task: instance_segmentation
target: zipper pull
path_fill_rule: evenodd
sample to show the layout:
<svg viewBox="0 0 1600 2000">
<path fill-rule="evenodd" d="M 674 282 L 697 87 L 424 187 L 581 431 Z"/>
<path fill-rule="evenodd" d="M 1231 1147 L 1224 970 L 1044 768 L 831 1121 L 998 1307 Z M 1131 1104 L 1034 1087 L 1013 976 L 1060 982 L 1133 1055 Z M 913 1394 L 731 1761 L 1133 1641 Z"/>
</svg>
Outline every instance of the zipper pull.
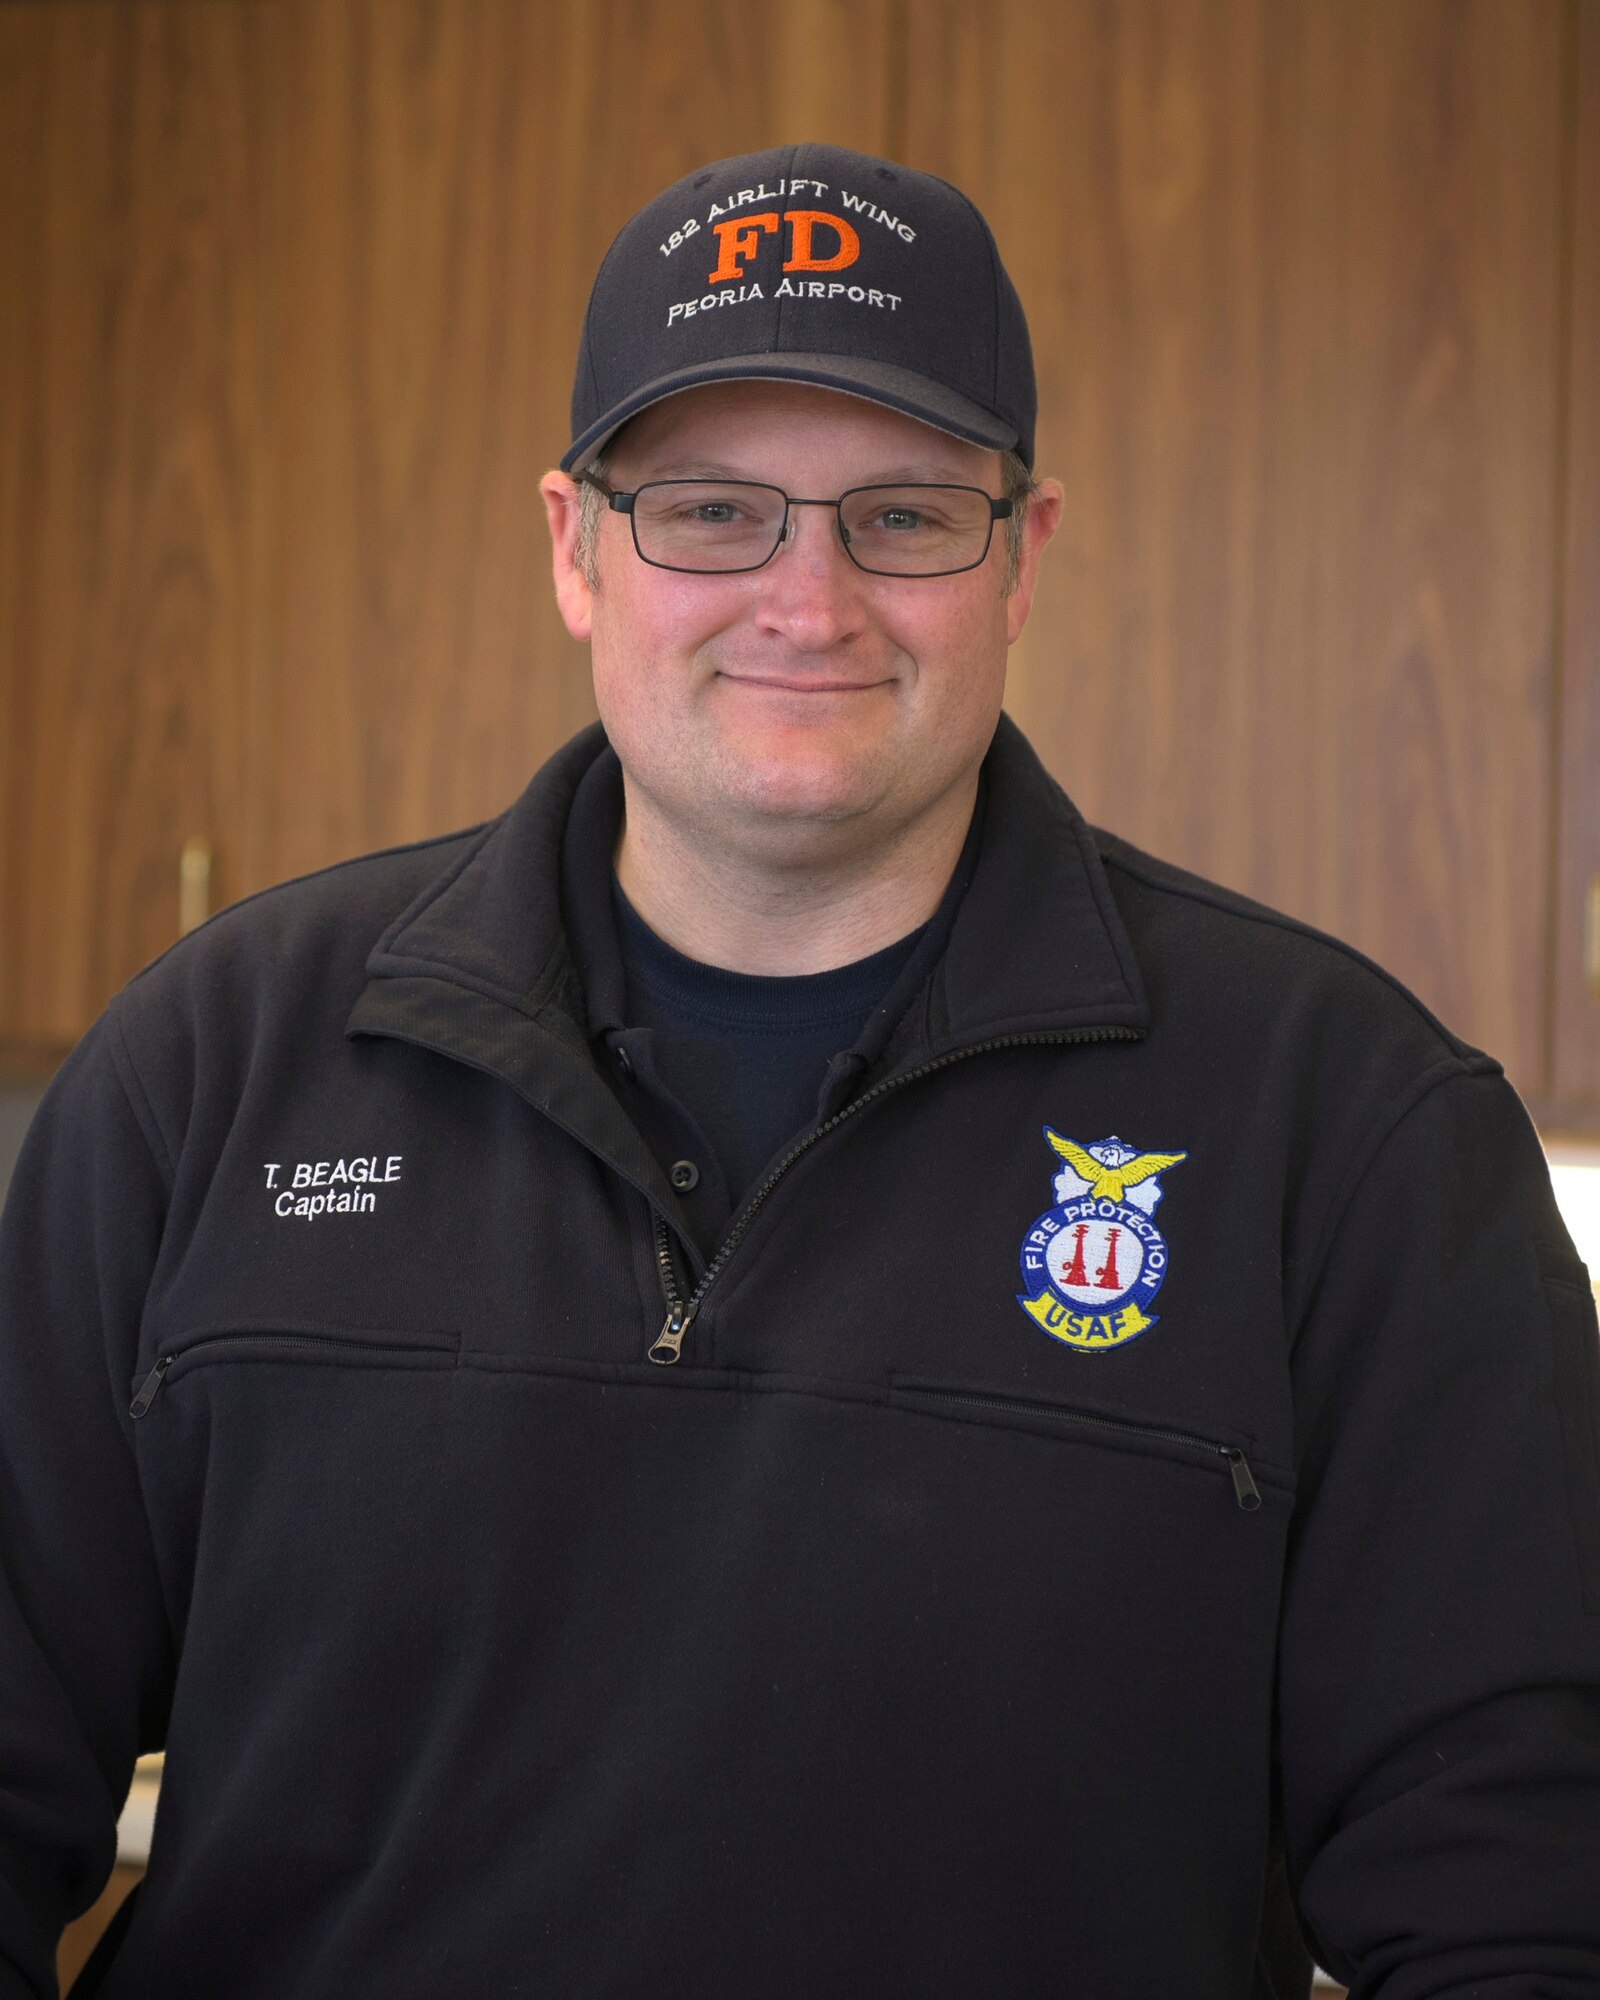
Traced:
<svg viewBox="0 0 1600 2000">
<path fill-rule="evenodd" d="M 1256 1511 L 1262 1506 L 1261 1496 L 1255 1483 L 1248 1463 L 1242 1451 L 1233 1447 L 1223 1447 L 1223 1454 L 1229 1463 L 1239 1507 L 1245 1511 Z"/>
<path fill-rule="evenodd" d="M 679 1361 L 683 1342 L 695 1316 L 695 1308 L 678 1306 L 670 1311 L 657 1338 L 648 1351 L 648 1360 L 659 1365 L 672 1365 Z"/>
<path fill-rule="evenodd" d="M 160 1389 L 168 1369 L 174 1357 L 168 1355 L 160 1358 L 139 1387 L 129 1410 L 130 1418 L 139 1419 L 146 1414 Z"/>
</svg>

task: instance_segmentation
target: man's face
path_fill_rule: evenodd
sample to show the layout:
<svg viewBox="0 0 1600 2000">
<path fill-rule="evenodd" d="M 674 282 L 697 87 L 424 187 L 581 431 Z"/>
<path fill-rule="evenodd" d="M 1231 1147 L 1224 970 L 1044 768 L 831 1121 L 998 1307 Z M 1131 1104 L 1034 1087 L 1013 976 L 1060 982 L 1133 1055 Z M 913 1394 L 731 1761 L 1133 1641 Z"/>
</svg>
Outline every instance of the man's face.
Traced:
<svg viewBox="0 0 1600 2000">
<path fill-rule="evenodd" d="M 573 563 L 577 503 L 569 480 L 552 473 L 544 485 L 556 547 L 557 596 L 570 631 L 590 641 L 597 705 L 635 800 L 698 845 L 710 839 L 771 860 L 840 859 L 896 837 L 970 787 L 1000 713 L 1007 649 L 1027 618 L 1038 552 L 1054 525 L 1059 489 L 1033 510 L 1017 590 L 1005 595 L 1005 523 L 997 523 L 987 560 L 973 571 L 933 578 L 889 578 L 857 570 L 840 544 L 834 515 L 821 507 L 792 509 L 789 539 L 763 569 L 736 575 L 684 574 L 649 566 L 634 553 L 628 519 L 607 509 L 601 518 L 593 588 Z M 966 484 L 1000 495 L 999 456 L 861 398 L 803 385 L 742 381 L 686 391 L 651 407 L 625 427 L 608 460 L 608 481 L 622 491 L 652 479 L 714 476 L 764 481 L 797 496 L 832 498 L 853 486 L 913 480 Z"/>
</svg>

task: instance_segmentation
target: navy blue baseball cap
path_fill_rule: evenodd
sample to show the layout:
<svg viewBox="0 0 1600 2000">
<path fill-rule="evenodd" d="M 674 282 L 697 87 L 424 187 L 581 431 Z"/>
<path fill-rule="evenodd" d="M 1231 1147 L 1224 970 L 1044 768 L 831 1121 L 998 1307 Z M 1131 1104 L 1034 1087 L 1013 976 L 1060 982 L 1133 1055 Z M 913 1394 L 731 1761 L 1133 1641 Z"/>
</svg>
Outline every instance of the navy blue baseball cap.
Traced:
<svg viewBox="0 0 1600 2000">
<path fill-rule="evenodd" d="M 793 380 L 836 389 L 894 408 L 978 445 L 1015 451 L 1032 467 L 1037 393 L 1025 315 L 986 221 L 969 197 L 942 179 L 840 147 L 808 142 L 720 160 L 679 180 L 623 226 L 600 266 L 585 315 L 572 401 L 572 444 L 560 462 L 567 472 L 589 461 L 624 422 L 653 403 L 692 386 L 737 379 Z"/>
</svg>

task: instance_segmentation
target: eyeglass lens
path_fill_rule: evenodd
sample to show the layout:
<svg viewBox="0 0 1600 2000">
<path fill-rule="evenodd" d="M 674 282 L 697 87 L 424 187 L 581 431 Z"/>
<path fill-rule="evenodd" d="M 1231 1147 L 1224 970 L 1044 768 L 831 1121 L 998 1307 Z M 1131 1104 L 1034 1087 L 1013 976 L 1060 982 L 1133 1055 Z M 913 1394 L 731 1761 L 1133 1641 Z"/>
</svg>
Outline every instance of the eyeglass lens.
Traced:
<svg viewBox="0 0 1600 2000">
<path fill-rule="evenodd" d="M 752 483 L 673 480 L 648 483 L 637 490 L 632 511 L 636 547 L 646 561 L 690 571 L 725 572 L 761 567 L 776 553 L 784 531 L 786 497 L 780 489 Z M 895 576 L 937 574 L 973 566 L 984 558 L 993 529 L 989 496 L 973 489 L 932 485 L 862 487 L 844 496 L 838 506 L 848 552 L 862 569 Z"/>
</svg>

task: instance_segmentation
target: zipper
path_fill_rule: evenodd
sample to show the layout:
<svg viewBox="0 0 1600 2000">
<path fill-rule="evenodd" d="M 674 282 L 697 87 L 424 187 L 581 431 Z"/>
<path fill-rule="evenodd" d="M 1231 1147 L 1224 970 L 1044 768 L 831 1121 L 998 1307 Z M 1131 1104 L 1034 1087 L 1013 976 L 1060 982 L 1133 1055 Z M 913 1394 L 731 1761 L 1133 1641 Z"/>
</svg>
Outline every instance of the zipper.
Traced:
<svg viewBox="0 0 1600 2000">
<path fill-rule="evenodd" d="M 371 1342 L 327 1336 L 260 1333 L 211 1335 L 174 1354 L 162 1355 L 139 1384 L 129 1408 L 129 1417 L 136 1420 L 146 1415 L 164 1384 L 168 1371 L 175 1361 L 206 1349 L 233 1344 L 252 1346 L 309 1346 L 319 1350 L 348 1349 L 364 1354 L 379 1353 L 389 1354 L 446 1353 L 450 1349 L 443 1347 L 420 1348 L 397 1342 Z"/>
<path fill-rule="evenodd" d="M 683 1343 L 711 1284 L 725 1267 L 753 1219 L 790 1167 L 809 1149 L 847 1120 L 890 1092 L 969 1057 L 1003 1048 L 1140 1039 L 1135 1030 L 1119 1026 L 1056 1032 L 1042 1031 L 996 1038 L 949 1052 L 901 1075 L 883 1079 L 802 1138 L 779 1163 L 737 1217 L 687 1301 L 680 1294 L 672 1259 L 667 1225 L 658 1211 L 654 1217 L 656 1257 L 667 1315 L 659 1334 L 648 1350 L 647 1359 L 660 1365 L 673 1365 L 680 1359 Z"/>
<path fill-rule="evenodd" d="M 140 1384 L 129 1410 L 130 1418 L 139 1419 L 146 1414 L 160 1389 L 174 1357 L 168 1354 L 160 1358 Z"/>
<path fill-rule="evenodd" d="M 899 1393 L 918 1398 L 963 1406 L 988 1408 L 1152 1438 L 1217 1455 L 1228 1463 L 1238 1505 L 1242 1511 L 1257 1511 L 1263 1503 L 1245 1453 L 1237 1447 L 1175 1429 L 1141 1424 L 1129 1420 L 1075 1411 L 1034 1400 L 991 1396 L 976 1392 L 945 1390 L 900 1385 Z"/>
</svg>

